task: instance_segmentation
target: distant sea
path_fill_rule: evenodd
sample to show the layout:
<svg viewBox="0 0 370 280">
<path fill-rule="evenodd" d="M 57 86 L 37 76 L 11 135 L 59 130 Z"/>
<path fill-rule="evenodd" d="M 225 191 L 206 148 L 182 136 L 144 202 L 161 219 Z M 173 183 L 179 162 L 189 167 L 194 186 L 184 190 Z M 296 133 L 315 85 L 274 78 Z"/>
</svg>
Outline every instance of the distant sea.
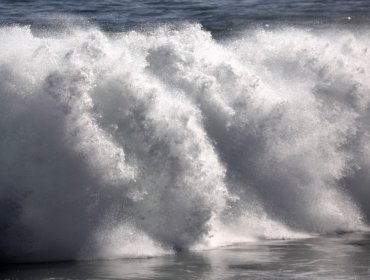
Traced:
<svg viewBox="0 0 370 280">
<path fill-rule="evenodd" d="M 58 17 L 73 16 L 84 19 L 106 31 L 121 31 L 140 26 L 156 25 L 166 23 L 190 22 L 199 23 L 207 30 L 216 35 L 226 35 L 253 26 L 262 26 L 266 24 L 277 25 L 285 24 L 304 25 L 347 25 L 365 24 L 369 22 L 370 2 L 361 0 L 329 0 L 325 1 L 311 0 L 302 1 L 296 0 L 244 0 L 240 1 L 236 0 L 212 0 L 208 1 L 196 0 L 179 1 L 175 0 L 158 1 L 154 0 L 131 1 L 125 0 L 88 1 L 70 0 L 59 1 L 55 0 L 20 0 L 14 1 L 2 0 L 0 4 L 0 23 L 5 24 L 18 24 L 39 27 L 52 24 Z"/>
</svg>

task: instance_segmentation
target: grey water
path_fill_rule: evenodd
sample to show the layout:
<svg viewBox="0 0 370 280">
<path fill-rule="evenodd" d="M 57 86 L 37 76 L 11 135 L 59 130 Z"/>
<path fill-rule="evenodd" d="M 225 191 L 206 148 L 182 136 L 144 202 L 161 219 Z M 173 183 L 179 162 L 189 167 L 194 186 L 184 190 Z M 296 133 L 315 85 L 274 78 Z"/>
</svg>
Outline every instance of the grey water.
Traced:
<svg viewBox="0 0 370 280">
<path fill-rule="evenodd" d="M 254 243 L 237 244 L 212 250 L 187 252 L 180 254 L 163 256 L 154 258 L 134 259 L 124 259 L 93 261 L 40 264 L 9 265 L 1 268 L 3 279 L 153 279 L 270 279 L 368 279 L 370 274 L 370 234 L 345 234 L 340 236 L 330 236 L 291 241 L 261 241 Z"/>
</svg>

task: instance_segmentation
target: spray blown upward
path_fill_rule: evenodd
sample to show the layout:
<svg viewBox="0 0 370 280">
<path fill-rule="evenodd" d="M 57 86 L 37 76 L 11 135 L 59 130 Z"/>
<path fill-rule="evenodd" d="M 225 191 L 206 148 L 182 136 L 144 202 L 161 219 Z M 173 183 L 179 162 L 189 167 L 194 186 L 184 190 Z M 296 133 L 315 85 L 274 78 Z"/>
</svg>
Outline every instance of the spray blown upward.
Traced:
<svg viewBox="0 0 370 280">
<path fill-rule="evenodd" d="M 94 28 L 78 28 L 57 34 L 35 36 L 28 27 L 1 27 L 0 35 L 0 256 L 3 261 L 38 261 L 106 257 L 156 255 L 172 249 L 206 247 L 259 238 L 293 238 L 312 234 L 365 229 L 370 219 L 369 197 L 370 167 L 369 121 L 370 117 L 370 57 L 368 33 L 329 30 L 317 32 L 291 28 L 249 31 L 239 38 L 225 42 L 218 42 L 198 25 L 186 25 L 180 28 L 159 27 L 154 30 L 107 35 Z"/>
</svg>

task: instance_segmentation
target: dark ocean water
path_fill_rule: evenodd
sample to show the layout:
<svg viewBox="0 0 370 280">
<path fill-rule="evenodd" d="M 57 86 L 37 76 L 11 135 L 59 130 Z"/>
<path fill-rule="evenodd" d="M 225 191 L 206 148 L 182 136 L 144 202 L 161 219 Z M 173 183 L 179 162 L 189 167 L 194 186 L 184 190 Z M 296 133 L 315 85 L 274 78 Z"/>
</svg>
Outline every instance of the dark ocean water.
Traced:
<svg viewBox="0 0 370 280">
<path fill-rule="evenodd" d="M 268 0 L 179 1 L 153 0 L 142 1 L 20 0 L 0 0 L 0 279 L 370 279 L 370 85 L 370 1 Z"/>
<path fill-rule="evenodd" d="M 329 0 L 325 1 L 315 0 L 300 1 L 294 0 L 212 0 L 208 1 L 196 0 L 183 1 L 173 0 L 164 1 L 158 0 L 133 1 L 123 0 L 88 1 L 72 0 L 59 1 L 55 0 L 20 0 L 12 1 L 1 0 L 0 5 L 0 21 L 4 24 L 11 24 L 15 23 L 28 24 L 35 26 L 45 26 L 59 20 L 67 15 L 72 15 L 86 19 L 91 23 L 96 24 L 105 30 L 114 31 L 120 31 L 138 26 L 162 23 L 173 23 L 187 21 L 201 23 L 203 27 L 217 34 L 226 35 L 232 31 L 238 31 L 250 26 L 270 24 L 321 25 L 326 24 L 336 24 L 351 25 L 369 22 L 370 2 L 365 0 Z"/>
</svg>

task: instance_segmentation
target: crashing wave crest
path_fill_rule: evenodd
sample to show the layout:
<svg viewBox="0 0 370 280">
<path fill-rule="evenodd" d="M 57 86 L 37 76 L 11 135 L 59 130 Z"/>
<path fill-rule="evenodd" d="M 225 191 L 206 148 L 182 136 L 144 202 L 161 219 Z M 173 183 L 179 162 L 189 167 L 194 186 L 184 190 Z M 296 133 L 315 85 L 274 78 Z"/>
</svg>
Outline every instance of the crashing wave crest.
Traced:
<svg viewBox="0 0 370 280">
<path fill-rule="evenodd" d="M 190 24 L 177 28 L 163 26 L 147 31 L 134 31 L 109 35 L 93 27 L 78 28 L 50 35 L 34 35 L 28 27 L 0 27 L 0 259 L 10 261 L 38 261 L 119 256 L 151 256 L 175 249 L 204 247 L 263 238 L 295 238 L 311 234 L 363 230 L 370 219 L 369 188 L 370 145 L 369 136 L 370 89 L 368 83 L 370 72 L 368 34 L 340 30 L 310 31 L 289 27 L 272 30 L 255 29 L 247 31 L 238 38 L 222 42 L 216 41 L 198 25 Z"/>
</svg>

